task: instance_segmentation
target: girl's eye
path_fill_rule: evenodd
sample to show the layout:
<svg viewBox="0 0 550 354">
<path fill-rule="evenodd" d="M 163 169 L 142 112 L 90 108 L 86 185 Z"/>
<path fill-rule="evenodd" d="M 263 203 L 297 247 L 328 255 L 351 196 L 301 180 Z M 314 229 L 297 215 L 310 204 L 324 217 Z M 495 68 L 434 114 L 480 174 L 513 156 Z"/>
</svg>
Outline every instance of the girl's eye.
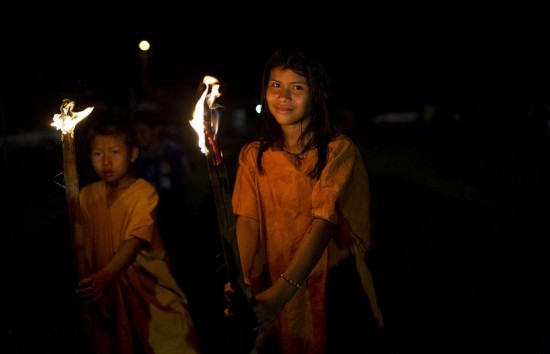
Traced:
<svg viewBox="0 0 550 354">
<path fill-rule="evenodd" d="M 279 85 L 281 84 L 274 82 L 270 85 L 275 88 L 279 88 L 281 86 Z"/>
</svg>

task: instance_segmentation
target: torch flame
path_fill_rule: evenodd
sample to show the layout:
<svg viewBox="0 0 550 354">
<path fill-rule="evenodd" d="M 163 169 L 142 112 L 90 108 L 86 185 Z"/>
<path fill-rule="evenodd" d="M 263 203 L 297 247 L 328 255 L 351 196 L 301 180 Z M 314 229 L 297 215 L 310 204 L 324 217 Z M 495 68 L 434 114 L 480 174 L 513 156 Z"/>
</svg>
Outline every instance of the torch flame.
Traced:
<svg viewBox="0 0 550 354">
<path fill-rule="evenodd" d="M 60 108 L 61 112 L 60 114 L 54 114 L 53 121 L 51 125 L 62 131 L 63 135 L 69 133 L 73 136 L 75 127 L 77 123 L 88 116 L 92 111 L 95 107 L 89 107 L 79 112 L 73 112 L 74 105 L 74 101 L 68 99 L 64 99 Z"/>
<path fill-rule="evenodd" d="M 203 83 L 205 86 L 205 90 L 201 95 L 195 106 L 195 109 L 193 115 L 193 119 L 189 122 L 198 135 L 198 145 L 203 153 L 207 155 L 208 151 L 206 144 L 205 129 L 213 129 L 212 135 L 214 138 L 217 132 L 219 117 L 215 109 L 214 100 L 222 94 L 219 91 L 219 83 L 216 78 L 207 75 L 203 79 Z M 205 118 L 204 106 L 205 101 L 207 103 L 210 110 L 210 122 L 206 122 L 205 123 L 204 116 Z M 210 123 L 210 127 L 205 126 Z"/>
</svg>

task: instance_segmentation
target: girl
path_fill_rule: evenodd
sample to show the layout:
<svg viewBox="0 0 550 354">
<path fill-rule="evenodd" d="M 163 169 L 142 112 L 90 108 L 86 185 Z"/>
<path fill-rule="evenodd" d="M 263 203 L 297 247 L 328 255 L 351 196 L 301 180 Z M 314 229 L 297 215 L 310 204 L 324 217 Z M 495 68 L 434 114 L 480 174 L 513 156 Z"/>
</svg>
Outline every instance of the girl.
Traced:
<svg viewBox="0 0 550 354">
<path fill-rule="evenodd" d="M 259 353 L 322 354 L 332 350 L 339 353 L 373 352 L 369 334 L 374 324 L 379 330 L 383 325 L 382 315 L 377 302 L 372 279 L 365 257 L 370 245 L 369 205 L 370 201 L 367 173 L 358 149 L 348 137 L 340 133 L 337 123 L 340 115 L 329 87 L 328 75 L 316 52 L 304 46 L 290 46 L 277 49 L 268 60 L 264 69 L 262 85 L 260 122 L 261 134 L 259 139 L 247 144 L 241 149 L 233 196 L 233 206 L 236 217 L 236 232 L 245 280 L 251 286 L 255 295 L 254 308 L 258 323 L 257 349 Z M 350 322 L 332 323 L 332 311 L 346 317 L 358 314 L 359 327 Z M 333 292 L 342 300 L 338 303 L 329 294 L 338 274 L 345 276 L 344 287 Z M 229 299 L 233 290 L 228 289 Z"/>
<path fill-rule="evenodd" d="M 80 193 L 85 259 L 89 277 L 80 280 L 75 294 L 87 304 L 86 319 L 92 326 L 88 344 L 93 348 L 93 353 L 103 354 L 166 353 L 198 353 L 198 344 L 193 322 L 187 307 L 187 298 L 176 282 L 168 266 L 166 253 L 156 225 L 157 192 L 151 184 L 142 179 L 136 179 L 131 173 L 131 163 L 136 159 L 138 152 L 127 124 L 115 119 L 94 120 L 88 134 L 91 161 L 94 169 L 101 180 L 85 186 Z"/>
</svg>

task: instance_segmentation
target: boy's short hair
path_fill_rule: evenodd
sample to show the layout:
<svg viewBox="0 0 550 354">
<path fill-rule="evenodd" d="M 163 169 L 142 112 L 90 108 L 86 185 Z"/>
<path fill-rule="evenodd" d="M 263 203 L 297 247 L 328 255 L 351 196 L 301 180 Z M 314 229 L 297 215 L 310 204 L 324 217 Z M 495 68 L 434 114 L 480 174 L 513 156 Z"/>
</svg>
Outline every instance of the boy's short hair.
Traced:
<svg viewBox="0 0 550 354">
<path fill-rule="evenodd" d="M 132 148 L 136 146 L 136 144 L 132 128 L 132 125 L 130 120 L 118 115 L 103 115 L 94 117 L 91 121 L 87 133 L 87 139 L 88 147 L 90 149 L 93 138 L 99 135 L 104 136 L 122 136 L 128 148 Z"/>
</svg>

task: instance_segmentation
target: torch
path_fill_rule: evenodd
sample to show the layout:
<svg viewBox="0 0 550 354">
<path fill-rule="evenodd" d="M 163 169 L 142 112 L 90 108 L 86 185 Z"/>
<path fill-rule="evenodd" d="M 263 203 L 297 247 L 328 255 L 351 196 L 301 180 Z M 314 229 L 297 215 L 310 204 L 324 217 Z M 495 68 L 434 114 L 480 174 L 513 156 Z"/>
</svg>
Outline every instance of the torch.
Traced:
<svg viewBox="0 0 550 354">
<path fill-rule="evenodd" d="M 79 199 L 79 185 L 76 164 L 76 154 L 74 140 L 74 130 L 77 123 L 89 115 L 94 107 L 89 107 L 80 112 L 73 112 L 74 105 L 74 101 L 68 99 L 64 99 L 60 108 L 61 114 L 54 114 L 52 126 L 61 131 L 61 138 L 63 154 L 64 174 L 64 184 L 65 192 L 68 203 L 73 248 L 79 279 L 82 279 L 86 274 L 83 253 L 83 240 L 81 220 L 81 215 Z"/>
<path fill-rule="evenodd" d="M 220 96 L 218 80 L 211 76 L 205 76 L 203 80 L 204 90 L 196 104 L 191 125 L 198 135 L 198 144 L 207 160 L 208 170 L 214 196 L 221 239 L 227 279 L 232 285 L 236 285 L 236 293 L 234 298 L 231 302 L 231 311 L 234 315 L 230 319 L 230 330 L 234 325 L 238 331 L 238 335 L 234 336 L 230 334 L 231 346 L 237 345 L 242 353 L 250 353 L 255 341 L 256 318 L 251 306 L 252 298 L 250 286 L 245 284 L 236 237 L 235 217 L 233 211 L 231 201 L 231 189 L 220 149 L 216 139 L 219 120 L 219 115 L 214 102 L 216 98 Z"/>
</svg>

